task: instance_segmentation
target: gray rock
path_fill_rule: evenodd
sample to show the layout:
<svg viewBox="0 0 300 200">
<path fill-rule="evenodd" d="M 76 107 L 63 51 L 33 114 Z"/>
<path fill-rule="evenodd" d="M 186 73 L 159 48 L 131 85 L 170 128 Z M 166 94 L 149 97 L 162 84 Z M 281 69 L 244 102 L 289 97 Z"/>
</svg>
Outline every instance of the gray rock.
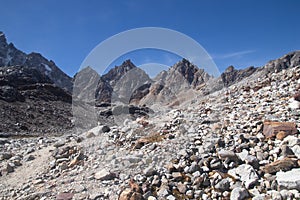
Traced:
<svg viewBox="0 0 300 200">
<path fill-rule="evenodd" d="M 244 165 L 241 165 L 236 168 L 229 170 L 228 173 L 229 174 L 236 178 L 236 179 L 240 179 L 244 184 L 247 189 L 248 189 L 253 186 L 257 182 L 259 178 L 254 169 L 251 165 L 247 164 L 242 164 Z"/>
<path fill-rule="evenodd" d="M 178 191 L 183 194 L 185 194 L 187 190 L 187 189 L 186 185 L 180 182 L 179 182 L 177 186 Z"/>
<path fill-rule="evenodd" d="M 281 148 L 282 153 L 281 151 L 281 153 L 283 157 L 286 157 L 290 155 L 294 155 L 294 153 L 290 147 L 286 145 L 282 145 Z"/>
<path fill-rule="evenodd" d="M 234 188 L 232 191 L 230 196 L 230 200 L 244 200 L 249 197 L 249 195 L 248 191 L 244 188 L 236 187 L 238 188 Z"/>
<path fill-rule="evenodd" d="M 65 145 L 65 141 L 64 140 L 60 140 L 56 142 L 53 146 L 57 148 Z"/>
<path fill-rule="evenodd" d="M 30 147 L 26 150 L 25 154 L 29 154 L 34 152 L 36 150 L 32 147 Z"/>
<path fill-rule="evenodd" d="M 11 158 L 13 156 L 12 153 L 5 152 L 1 154 L 0 157 L 0 162 L 2 160 L 6 160 Z"/>
<path fill-rule="evenodd" d="M 278 185 L 280 188 L 291 189 L 298 189 L 296 190 L 300 191 L 300 168 L 296 168 L 286 172 L 281 172 L 281 171 L 276 173 L 276 178 Z"/>
<path fill-rule="evenodd" d="M 236 161 L 234 162 L 238 161 L 238 158 L 236 154 L 232 151 L 225 150 L 221 149 L 223 150 L 218 151 L 218 156 L 221 157 L 219 158 L 223 160 L 228 159 L 231 161 Z"/>
<path fill-rule="evenodd" d="M 32 155 L 26 155 L 23 160 L 26 162 L 34 160 L 36 158 Z"/>
<path fill-rule="evenodd" d="M 112 173 L 105 169 L 100 170 L 99 172 L 95 173 L 94 178 L 98 180 L 104 181 L 105 180 L 111 180 L 115 178 L 116 176 L 116 174 L 114 173 Z"/>
<path fill-rule="evenodd" d="M 11 163 L 7 163 L 6 168 L 7 173 L 11 173 L 14 172 L 14 165 Z"/>
<path fill-rule="evenodd" d="M 227 191 L 229 190 L 230 186 L 230 182 L 229 178 L 225 178 L 227 179 L 223 179 L 215 185 L 215 188 L 218 190 L 222 192 Z"/>
<path fill-rule="evenodd" d="M 237 152 L 237 156 L 238 156 L 240 160 L 245 161 L 247 156 L 249 155 L 249 152 L 245 149 L 243 149 L 242 152 L 238 153 Z"/>
<path fill-rule="evenodd" d="M 157 173 L 156 172 L 156 171 L 153 166 L 151 166 L 147 167 L 147 168 L 143 170 L 143 173 L 147 176 L 152 176 Z"/>
<path fill-rule="evenodd" d="M 287 190 L 281 190 L 280 193 L 283 199 L 292 200 L 293 198 L 293 193 Z"/>
<path fill-rule="evenodd" d="M 258 160 L 255 156 L 249 155 L 247 156 L 246 156 L 245 160 L 246 164 L 248 164 L 252 166 L 256 169 L 260 168 L 259 167 L 259 161 Z"/>
<path fill-rule="evenodd" d="M 106 125 L 103 125 L 101 129 L 102 132 L 105 133 L 110 131 L 110 127 Z"/>
<path fill-rule="evenodd" d="M 162 198 L 167 196 L 169 193 L 169 189 L 167 185 L 162 185 L 159 189 L 157 193 L 158 197 L 162 197 Z"/>
</svg>

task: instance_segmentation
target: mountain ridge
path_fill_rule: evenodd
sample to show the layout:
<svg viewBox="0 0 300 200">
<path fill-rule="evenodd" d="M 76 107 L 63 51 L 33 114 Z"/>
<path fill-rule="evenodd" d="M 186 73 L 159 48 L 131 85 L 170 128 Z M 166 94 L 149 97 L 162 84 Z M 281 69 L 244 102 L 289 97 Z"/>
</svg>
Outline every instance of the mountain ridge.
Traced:
<svg viewBox="0 0 300 200">
<path fill-rule="evenodd" d="M 122 64 L 111 69 L 105 74 L 101 76 L 94 70 L 90 67 L 81 81 L 85 87 L 81 88 L 80 81 L 76 82 L 77 76 L 72 79 L 56 66 L 54 62 L 48 60 L 38 53 L 34 53 L 26 54 L 18 49 L 11 43 L 8 44 L 4 34 L 0 31 L 0 99 L 3 110 L 1 119 L 5 119 L 4 127 L 0 127 L 0 132 L 11 131 L 18 132 L 20 127 L 13 125 L 18 123 L 18 118 L 24 105 L 28 104 L 36 109 L 31 115 L 41 117 L 42 121 L 45 126 L 42 131 L 52 130 L 47 123 L 47 118 L 54 120 L 49 124 L 59 124 L 64 121 L 63 127 L 71 128 L 71 110 L 72 98 L 71 93 L 73 86 L 84 91 L 78 94 L 84 99 L 89 100 L 91 104 L 95 100 L 95 104 L 107 107 L 111 106 L 118 101 L 128 104 L 132 104 L 137 106 L 152 105 L 156 103 L 168 106 L 179 105 L 188 99 L 197 96 L 204 96 L 215 91 L 225 88 L 237 83 L 257 74 L 263 74 L 258 77 L 290 68 L 300 64 L 300 51 L 296 51 L 288 53 L 277 59 L 269 61 L 267 64 L 261 67 L 250 67 L 243 69 L 236 69 L 232 66 L 228 67 L 220 76 L 215 78 L 209 75 L 205 70 L 200 68 L 184 58 L 176 63 L 167 70 L 160 72 L 157 76 L 152 79 L 141 69 L 137 67 L 131 60 L 126 60 Z M 30 132 L 33 127 L 32 118 L 23 118 L 25 124 L 22 129 Z M 61 112 L 58 117 L 59 121 L 53 117 L 51 113 L 56 113 L 55 110 L 59 110 L 59 104 L 63 105 Z M 52 111 L 45 114 L 45 119 L 40 113 L 44 113 L 45 105 Z M 103 116 L 113 115 L 112 111 L 107 109 L 99 113 L 107 113 Z M 92 78 L 87 75 L 92 72 Z M 16 116 L 12 118 L 7 115 Z M 139 110 L 136 106 L 134 109 Z"/>
</svg>

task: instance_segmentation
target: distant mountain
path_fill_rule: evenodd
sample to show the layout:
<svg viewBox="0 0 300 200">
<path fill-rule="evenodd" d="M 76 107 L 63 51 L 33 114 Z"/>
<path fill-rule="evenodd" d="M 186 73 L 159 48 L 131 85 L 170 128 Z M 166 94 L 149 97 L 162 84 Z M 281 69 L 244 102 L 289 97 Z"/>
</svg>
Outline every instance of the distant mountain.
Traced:
<svg viewBox="0 0 300 200">
<path fill-rule="evenodd" d="M 152 81 L 149 77 L 143 70 L 139 69 L 137 74 L 137 67 L 129 60 L 125 61 L 123 64 L 112 69 L 106 74 L 101 77 L 97 88 L 96 99 L 100 102 L 111 102 L 112 98 L 112 94 L 120 95 L 120 90 L 121 88 L 126 95 L 131 95 L 131 97 L 126 99 L 127 103 L 139 105 L 151 105 L 157 103 L 168 105 L 178 104 L 186 99 L 186 97 L 190 98 L 197 90 L 199 94 L 205 95 L 225 87 L 228 87 L 245 79 L 256 73 L 267 73 L 274 72 L 299 65 L 300 55 L 300 51 L 296 51 L 285 55 L 278 59 L 271 61 L 264 66 L 260 67 L 255 67 L 251 66 L 244 69 L 235 69 L 234 66 L 230 66 L 218 77 L 212 77 L 204 70 L 193 64 L 186 59 L 183 59 L 169 68 L 167 71 L 161 71 Z M 141 79 L 135 83 L 132 82 L 133 79 Z M 131 88 L 126 87 L 130 84 Z M 128 74 L 135 74 L 135 76 L 130 75 Z"/>
<path fill-rule="evenodd" d="M 74 113 L 79 113 L 82 118 L 76 121 L 83 126 L 95 127 L 95 119 L 101 118 L 110 121 L 112 115 L 127 109 L 130 114 L 137 116 L 144 115 L 150 111 L 146 106 L 157 105 L 160 110 L 160 105 L 177 106 L 183 102 L 200 96 L 204 96 L 210 93 L 232 85 L 239 82 L 257 78 L 265 77 L 269 74 L 300 65 L 300 51 L 291 52 L 278 59 L 269 62 L 263 67 L 250 67 L 243 69 L 236 69 L 231 65 L 218 77 L 212 77 L 199 66 L 195 65 L 186 59 L 182 59 L 167 70 L 161 72 L 152 80 L 144 71 L 137 67 L 129 60 L 124 61 L 120 66 L 116 66 L 101 77 L 92 67 L 86 67 L 75 75 L 74 81 L 56 66 L 54 62 L 48 60 L 38 53 L 27 54 L 17 49 L 12 43 L 8 44 L 4 34 L 0 31 L 0 121 L 0 133 L 38 133 L 62 133 L 74 126 L 71 122 L 72 116 L 72 104 Z M 126 104 L 134 104 L 127 107 Z M 97 113 L 94 112 L 96 105 Z"/>
<path fill-rule="evenodd" d="M 181 101 L 185 99 L 186 95 L 191 95 L 191 91 L 195 89 L 212 78 L 211 76 L 202 69 L 200 69 L 195 65 L 191 63 L 187 60 L 183 59 L 171 67 L 167 71 L 163 71 L 154 78 L 153 83 L 149 86 L 148 93 L 144 95 L 139 101 L 140 104 L 157 104 L 155 103 L 171 104 L 177 101 Z"/>
<path fill-rule="evenodd" d="M 265 73 L 265 74 L 277 72 L 281 71 L 288 68 L 294 67 L 300 65 L 300 51 L 295 51 L 287 54 L 275 60 L 269 61 L 265 66 L 259 67 L 253 67 L 253 66 L 243 69 L 236 70 L 233 66 L 229 66 L 221 75 L 219 78 L 223 83 L 225 87 L 227 87 L 235 83 L 239 82 L 257 72 Z"/>
<path fill-rule="evenodd" d="M 110 70 L 100 78 L 96 92 L 96 98 L 98 102 L 111 102 L 113 97 L 113 101 L 125 101 L 129 102 L 131 97 L 130 95 L 140 87 L 144 85 L 144 84 L 148 84 L 152 82 L 149 76 L 141 69 L 136 67 L 130 60 L 125 60 L 120 66 L 116 66 Z"/>
<path fill-rule="evenodd" d="M 39 71 L 44 74 L 57 86 L 61 88 L 65 89 L 70 92 L 72 91 L 72 79 L 56 66 L 54 62 L 50 60 L 50 61 L 45 58 L 39 53 L 34 53 L 26 54 L 18 49 L 11 43 L 8 44 L 5 36 L 3 32 L 0 32 L 0 67 L 11 66 L 22 66 L 31 68 Z"/>
</svg>

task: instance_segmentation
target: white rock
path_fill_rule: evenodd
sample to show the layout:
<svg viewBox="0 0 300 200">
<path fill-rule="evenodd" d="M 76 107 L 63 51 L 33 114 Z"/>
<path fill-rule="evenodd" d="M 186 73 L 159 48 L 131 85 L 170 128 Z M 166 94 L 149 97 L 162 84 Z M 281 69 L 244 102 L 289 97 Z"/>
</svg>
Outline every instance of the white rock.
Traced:
<svg viewBox="0 0 300 200">
<path fill-rule="evenodd" d="M 169 195 L 167 198 L 167 200 L 176 200 L 176 199 L 173 195 Z"/>
<path fill-rule="evenodd" d="M 247 164 L 243 164 L 235 168 L 228 171 L 228 174 L 231 175 L 237 179 L 239 179 L 243 182 L 246 187 L 246 188 L 250 188 L 249 187 L 257 182 L 259 178 L 254 169 L 251 165 Z"/>
<path fill-rule="evenodd" d="M 108 171 L 109 170 L 103 169 L 101 170 L 94 175 L 95 179 L 100 180 L 110 180 L 114 178 L 115 176 L 115 174 Z"/>
<path fill-rule="evenodd" d="M 289 102 L 289 105 L 288 106 L 292 109 L 299 109 L 300 107 L 300 102 L 295 100 L 294 99 L 293 97 Z"/>
<path fill-rule="evenodd" d="M 278 183 L 279 187 L 289 189 L 295 189 L 299 191 L 300 191 L 300 168 L 296 168 L 286 172 L 281 172 L 281 171 L 276 173 L 276 179 Z"/>
<path fill-rule="evenodd" d="M 300 139 L 297 138 L 297 137 L 290 135 L 286 137 L 285 137 L 283 141 L 282 140 L 282 144 L 286 144 L 290 147 L 292 147 L 298 144 L 300 144 Z"/>
<path fill-rule="evenodd" d="M 231 193 L 230 198 L 230 200 L 243 200 L 248 197 L 249 197 L 248 191 L 244 188 L 236 187 L 238 188 L 234 188 Z"/>
<path fill-rule="evenodd" d="M 300 145 L 295 145 L 295 146 L 291 148 L 295 156 L 299 159 L 300 159 Z"/>
<path fill-rule="evenodd" d="M 245 149 L 243 149 L 243 151 L 239 153 L 237 153 L 237 156 L 243 161 L 245 161 L 247 157 L 249 154 L 247 150 Z"/>
</svg>

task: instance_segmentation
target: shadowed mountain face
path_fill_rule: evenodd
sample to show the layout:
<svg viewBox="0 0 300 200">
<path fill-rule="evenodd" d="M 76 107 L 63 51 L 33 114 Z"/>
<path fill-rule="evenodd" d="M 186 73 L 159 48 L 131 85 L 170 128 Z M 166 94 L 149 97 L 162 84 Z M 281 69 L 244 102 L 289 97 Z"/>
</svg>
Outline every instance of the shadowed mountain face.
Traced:
<svg viewBox="0 0 300 200">
<path fill-rule="evenodd" d="M 264 66 L 255 68 L 253 66 L 243 69 L 236 70 L 233 66 L 229 66 L 221 75 L 219 79 L 223 82 L 224 86 L 227 87 L 244 79 L 250 76 L 256 72 L 262 72 L 266 74 L 269 73 L 278 72 L 288 68 L 291 68 L 300 65 L 300 51 L 296 51 L 287 54 L 280 58 L 275 60 L 270 61 Z"/>
<path fill-rule="evenodd" d="M 71 127 L 71 105 L 72 99 L 71 95 L 72 87 L 72 82 L 70 78 L 57 67 L 53 61 L 49 61 L 37 53 L 26 54 L 15 48 L 12 43 L 8 44 L 3 33 L 0 33 L 0 118 L 2 123 L 0 125 L 0 133 L 7 135 L 14 133 L 35 134 L 50 133 L 61 134 Z"/>
<path fill-rule="evenodd" d="M 34 53 L 26 54 L 15 47 L 12 43 L 8 44 L 6 40 L 5 35 L 0 31 L 0 67 L 9 66 L 23 66 L 40 71 L 41 73 L 46 75 L 55 85 L 66 90 L 70 92 L 72 91 L 72 79 L 68 76 L 56 66 L 54 62 L 48 60 L 38 53 Z"/>
<path fill-rule="evenodd" d="M 7 134 L 17 133 L 44 134 L 42 133 L 60 134 L 71 127 L 71 100 L 72 102 L 71 94 L 65 90 L 53 84 L 49 77 L 39 71 L 39 70 L 28 67 L 14 66 L 8 67 L 0 67 L 0 117 L 1 121 L 0 126 L 0 133 Z"/>
</svg>

